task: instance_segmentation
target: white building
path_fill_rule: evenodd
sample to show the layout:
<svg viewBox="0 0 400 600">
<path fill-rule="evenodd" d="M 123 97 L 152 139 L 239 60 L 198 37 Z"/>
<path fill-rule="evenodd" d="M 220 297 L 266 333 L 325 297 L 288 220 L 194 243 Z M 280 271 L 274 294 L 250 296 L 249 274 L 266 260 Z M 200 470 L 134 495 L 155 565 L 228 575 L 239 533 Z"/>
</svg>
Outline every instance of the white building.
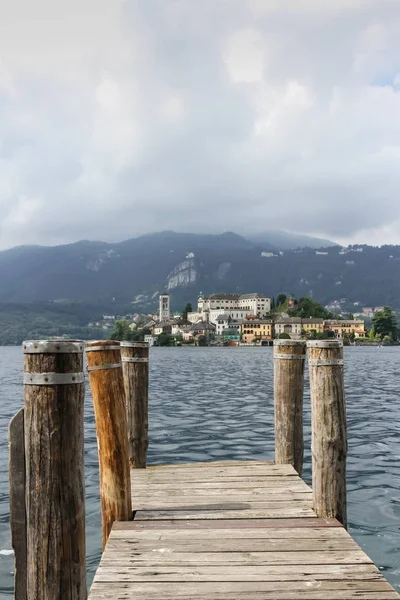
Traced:
<svg viewBox="0 0 400 600">
<path fill-rule="evenodd" d="M 163 321 L 161 322 L 156 324 L 153 329 L 153 334 L 156 335 L 160 335 L 163 333 L 167 333 L 171 334 L 172 326 L 170 321 Z"/>
<path fill-rule="evenodd" d="M 292 339 L 300 339 L 302 331 L 302 319 L 297 317 L 287 317 L 279 320 L 275 322 L 274 328 L 276 337 L 283 333 L 289 334 Z"/>
<path fill-rule="evenodd" d="M 217 335 L 221 335 L 224 330 L 228 328 L 229 324 L 230 318 L 229 314 L 227 314 L 223 313 L 218 316 L 216 321 L 214 323 L 216 326 L 216 333 Z"/>
<path fill-rule="evenodd" d="M 203 313 L 199 312 L 191 312 L 187 314 L 187 318 L 189 322 L 194 324 L 202 320 L 203 320 Z"/>
<path fill-rule="evenodd" d="M 213 294 L 209 296 L 200 296 L 198 299 L 198 308 L 196 313 L 189 313 L 188 318 L 190 321 L 200 315 L 201 319 L 215 324 L 216 318 L 221 314 L 228 314 L 233 319 L 243 319 L 248 315 L 252 315 L 264 318 L 270 313 L 271 305 L 271 299 L 262 294 L 255 293 L 245 294 L 230 294 Z"/>
<path fill-rule="evenodd" d="M 149 334 L 144 336 L 144 342 L 148 343 L 151 348 L 152 345 L 153 347 L 157 338 L 156 337 L 156 336 Z"/>
<path fill-rule="evenodd" d="M 208 315 L 208 321 L 213 324 L 216 325 L 221 315 L 221 314 L 227 317 L 231 320 L 243 320 L 247 318 L 247 316 L 252 315 L 254 316 L 254 313 L 248 308 L 243 308 L 235 307 L 237 308 L 232 308 L 224 311 L 222 314 L 220 310 L 211 310 L 207 313 Z"/>
<path fill-rule="evenodd" d="M 170 319 L 170 298 L 169 294 L 161 294 L 159 298 L 159 320 L 160 322 L 167 321 Z"/>
<path fill-rule="evenodd" d="M 239 335 L 241 330 L 241 325 L 244 319 L 235 319 L 231 318 L 229 314 L 224 313 L 218 316 L 215 322 L 216 330 L 216 335 L 222 335 L 223 331 L 227 329 L 233 330 L 232 329 L 236 330 Z"/>
</svg>

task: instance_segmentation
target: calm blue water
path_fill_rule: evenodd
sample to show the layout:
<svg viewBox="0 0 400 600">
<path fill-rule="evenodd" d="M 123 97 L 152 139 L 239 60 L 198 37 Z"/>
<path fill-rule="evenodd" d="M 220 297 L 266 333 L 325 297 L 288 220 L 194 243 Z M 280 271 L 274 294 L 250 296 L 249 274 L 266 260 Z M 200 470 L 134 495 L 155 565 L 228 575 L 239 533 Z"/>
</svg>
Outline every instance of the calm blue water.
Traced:
<svg viewBox="0 0 400 600">
<path fill-rule="evenodd" d="M 150 396 L 150 432 L 149 463 L 262 458 L 273 459 L 273 379 L 272 350 L 267 348 L 158 348 L 151 351 Z M 349 445 L 348 470 L 348 490 L 350 531 L 357 541 L 381 569 L 389 581 L 400 591 L 400 348 L 347 348 L 345 352 L 345 374 L 347 401 Z M 23 364 L 21 348 L 0 348 L 0 600 L 10 599 L 13 587 L 13 556 L 9 555 L 8 456 L 7 428 L 9 419 L 23 405 L 23 388 L 21 382 Z M 101 548 L 101 538 L 97 452 L 95 429 L 91 400 L 88 390 L 85 419 L 85 447 L 87 538 L 87 562 L 90 582 L 99 561 Z M 310 415 L 308 386 L 306 382 L 305 413 L 306 451 L 305 479 L 310 482 Z"/>
</svg>

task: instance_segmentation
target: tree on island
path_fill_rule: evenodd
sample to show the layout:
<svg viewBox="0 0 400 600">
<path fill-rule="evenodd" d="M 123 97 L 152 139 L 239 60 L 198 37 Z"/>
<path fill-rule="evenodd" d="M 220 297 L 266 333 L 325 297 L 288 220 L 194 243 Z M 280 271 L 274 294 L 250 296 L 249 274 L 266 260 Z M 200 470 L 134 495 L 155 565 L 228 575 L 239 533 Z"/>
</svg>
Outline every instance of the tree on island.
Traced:
<svg viewBox="0 0 400 600">
<path fill-rule="evenodd" d="M 283 332 L 279 334 L 278 339 L 291 339 L 291 337 L 288 333 L 284 332 Z"/>
<path fill-rule="evenodd" d="M 288 310 L 289 315 L 299 317 L 304 319 L 311 318 L 315 318 L 330 319 L 334 316 L 327 310 L 322 305 L 308 297 L 303 297 L 298 300 L 293 308 Z"/>
<path fill-rule="evenodd" d="M 383 310 L 375 313 L 372 319 L 373 334 L 380 337 L 382 339 L 386 337 L 392 341 L 397 341 L 399 336 L 399 331 L 396 316 L 392 310 L 390 306 L 385 306 Z"/>
<path fill-rule="evenodd" d="M 174 345 L 174 337 L 171 335 L 167 333 L 161 333 L 158 337 L 158 345 L 161 346 L 169 346 Z"/>
<path fill-rule="evenodd" d="M 276 299 L 276 306 L 277 308 L 282 305 L 287 301 L 287 297 L 286 294 L 282 293 L 279 293 Z"/>
<path fill-rule="evenodd" d="M 272 297 L 271 302 L 271 311 L 274 311 L 276 307 L 275 299 L 276 298 Z"/>
<path fill-rule="evenodd" d="M 107 337 L 107 339 L 122 341 L 144 341 L 144 336 L 151 333 L 150 329 L 131 330 L 129 322 L 125 319 L 122 319 L 115 321 L 114 328 Z"/>
<path fill-rule="evenodd" d="M 206 336 L 204 335 L 200 335 L 197 340 L 198 344 L 198 346 L 206 346 L 208 345 L 208 341 Z"/>
<path fill-rule="evenodd" d="M 193 312 L 192 306 L 191 303 L 187 303 L 182 313 L 182 319 L 186 321 L 187 320 L 187 316 L 189 312 Z"/>
</svg>

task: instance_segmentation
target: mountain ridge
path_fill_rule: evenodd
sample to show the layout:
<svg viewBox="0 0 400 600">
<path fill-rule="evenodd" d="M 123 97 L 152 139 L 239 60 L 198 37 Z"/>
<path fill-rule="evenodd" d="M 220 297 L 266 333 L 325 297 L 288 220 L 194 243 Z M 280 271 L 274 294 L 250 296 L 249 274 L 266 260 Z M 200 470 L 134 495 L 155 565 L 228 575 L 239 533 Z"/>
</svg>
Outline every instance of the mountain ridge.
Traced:
<svg viewBox="0 0 400 600">
<path fill-rule="evenodd" d="M 396 308 L 400 306 L 400 245 L 375 248 L 368 245 L 345 248 L 335 245 L 319 249 L 309 248 L 282 250 L 271 244 L 253 241 L 233 232 L 211 235 L 177 233 L 167 230 L 115 243 L 88 240 L 51 247 L 41 246 L 24 246 L 0 252 L 0 303 L 59 302 L 81 302 L 112 307 L 115 303 L 149 311 L 156 309 L 157 294 L 167 290 L 171 295 L 173 308 L 179 310 L 186 301 L 194 302 L 199 293 L 257 291 L 271 296 L 283 292 L 299 296 L 310 296 L 324 304 L 344 299 L 350 303 L 358 302 L 374 306 L 389 304 Z"/>
</svg>

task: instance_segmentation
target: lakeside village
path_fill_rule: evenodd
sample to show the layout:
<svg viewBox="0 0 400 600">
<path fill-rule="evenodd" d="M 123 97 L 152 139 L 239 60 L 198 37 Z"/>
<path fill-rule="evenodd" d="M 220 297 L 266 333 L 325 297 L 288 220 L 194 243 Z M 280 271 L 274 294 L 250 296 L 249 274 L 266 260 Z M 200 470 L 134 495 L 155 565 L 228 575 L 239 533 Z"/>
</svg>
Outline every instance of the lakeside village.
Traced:
<svg viewBox="0 0 400 600">
<path fill-rule="evenodd" d="M 342 339 L 347 345 L 366 343 L 377 344 L 398 342 L 398 329 L 395 315 L 389 307 L 365 308 L 362 314 L 356 318 L 351 314 L 336 316 L 310 298 L 295 299 L 280 293 L 276 300 L 259 293 L 238 294 L 234 293 L 212 294 L 208 296 L 199 295 L 197 308 L 194 312 L 188 303 L 182 313 L 171 314 L 170 296 L 166 293 L 159 296 L 159 311 L 149 315 L 130 315 L 132 322 L 125 319 L 115 320 L 115 317 L 105 317 L 112 321 L 112 330 L 109 334 L 109 339 L 130 340 L 144 340 L 152 346 L 157 345 L 161 346 L 190 344 L 203 346 L 212 345 L 256 345 L 265 346 L 273 344 L 273 339 L 324 339 L 335 338 Z M 364 318 L 372 318 L 372 328 L 368 330 Z"/>
</svg>

